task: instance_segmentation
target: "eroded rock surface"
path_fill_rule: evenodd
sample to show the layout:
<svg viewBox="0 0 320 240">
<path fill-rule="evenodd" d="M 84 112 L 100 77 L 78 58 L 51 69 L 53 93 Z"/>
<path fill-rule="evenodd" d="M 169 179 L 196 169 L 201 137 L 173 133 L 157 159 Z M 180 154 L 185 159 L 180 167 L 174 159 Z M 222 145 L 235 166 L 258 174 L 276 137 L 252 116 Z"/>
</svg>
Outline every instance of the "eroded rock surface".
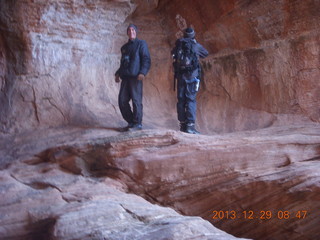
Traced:
<svg viewBox="0 0 320 240">
<path fill-rule="evenodd" d="M 109 179 L 99 179 L 87 178 L 63 172 L 54 165 L 42 163 L 35 165 L 16 165 L 10 175 L 1 171 L 1 188 L 5 196 L 1 198 L 1 216 L 0 239 L 7 239 L 87 239 L 183 239 L 187 239 L 191 237 L 199 239 L 237 239 L 214 227 L 208 222 L 198 217 L 184 217 L 171 209 L 154 205 L 135 195 L 125 193 L 122 185 Z"/>
<path fill-rule="evenodd" d="M 4 193 L 1 204 L 1 235 L 18 239 L 22 236 L 51 236 L 55 239 L 100 239 L 107 236 L 111 239 L 123 239 L 127 236 L 132 239 L 161 239 L 187 239 L 191 237 L 198 239 L 232 239 L 232 237 L 214 229 L 209 223 L 197 218 L 183 217 L 172 210 L 154 205 L 135 195 L 139 195 L 155 204 L 171 207 L 184 215 L 203 217 L 219 228 L 235 236 L 253 239 L 314 239 L 318 236 L 320 183 L 319 174 L 320 145 L 319 126 L 311 125 L 289 128 L 277 127 L 264 130 L 212 136 L 195 136 L 168 130 L 145 130 L 133 133 L 117 133 L 102 129 L 78 129 L 68 135 L 68 130 L 62 130 L 65 135 L 55 135 L 58 131 L 52 132 L 51 137 L 41 138 L 36 133 L 24 142 L 18 136 L 10 141 L 20 140 L 20 159 L 9 165 L 2 165 L 1 178 L 1 188 Z M 227 219 L 226 215 L 214 218 L 214 211 L 234 212 L 238 215 L 236 219 Z M 32 147 L 46 139 L 53 147 Z M 273 212 L 269 220 L 262 213 L 267 211 Z M 28 158 L 22 156 L 29 152 Z"/>
<path fill-rule="evenodd" d="M 118 154 L 126 154 L 131 148 L 126 141 L 132 141 L 136 144 L 141 144 L 142 149 L 165 147 L 170 147 L 172 132 L 141 132 L 140 134 L 111 136 L 108 130 L 98 129 L 94 130 L 78 129 L 77 131 L 63 130 L 64 136 L 57 134 L 58 130 L 47 137 L 41 137 L 34 133 L 30 134 L 28 139 L 23 140 L 18 136 L 13 140 L 18 142 L 20 139 L 21 158 L 0 171 L 0 188 L 2 196 L 0 202 L 0 239 L 54 239 L 58 240 L 75 239 L 167 239 L 218 239 L 225 240 L 238 239 L 216 228 L 208 222 L 199 217 L 184 217 L 172 209 L 153 204 L 138 196 L 130 193 L 127 182 L 116 178 L 119 172 L 127 170 L 114 169 L 114 174 L 105 174 L 106 168 L 110 170 L 114 167 L 107 166 L 105 161 L 98 160 L 103 151 L 108 151 L 109 146 L 123 142 L 129 149 L 123 148 Z M 35 146 L 45 139 L 49 142 L 55 143 L 55 147 L 36 153 L 43 145 Z M 23 158 L 22 154 L 28 154 L 35 154 L 29 158 Z M 134 176 L 130 181 L 137 181 Z M 137 187 L 142 190 L 141 186 L 137 183 Z M 127 178 L 131 176 L 125 174 Z M 104 167 L 100 168 L 101 163 Z"/>
</svg>

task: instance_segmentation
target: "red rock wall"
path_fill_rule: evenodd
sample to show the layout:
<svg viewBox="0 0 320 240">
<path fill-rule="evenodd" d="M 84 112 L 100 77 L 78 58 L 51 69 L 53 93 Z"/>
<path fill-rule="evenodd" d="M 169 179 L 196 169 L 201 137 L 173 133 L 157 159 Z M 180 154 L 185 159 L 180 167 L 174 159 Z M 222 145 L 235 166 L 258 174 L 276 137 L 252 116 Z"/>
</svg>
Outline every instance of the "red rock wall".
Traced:
<svg viewBox="0 0 320 240">
<path fill-rule="evenodd" d="M 0 103 L 0 132 L 13 132 L 42 127 L 65 125 L 92 125 L 106 127 L 116 127 L 125 124 L 118 110 L 117 97 L 119 85 L 114 82 L 113 75 L 119 64 L 120 48 L 127 40 L 125 32 L 129 22 L 135 22 L 140 28 L 139 37 L 148 41 L 152 59 L 152 67 L 144 85 L 144 122 L 147 127 L 157 126 L 177 129 L 175 93 L 173 87 L 170 51 L 176 38 L 181 36 L 181 29 L 189 25 L 195 26 L 198 41 L 208 48 L 211 54 L 209 58 L 203 61 L 204 77 L 198 99 L 198 127 L 203 133 L 224 132 L 261 128 L 290 119 L 294 121 L 320 121 L 319 102 L 320 98 L 319 79 L 320 5 L 318 0 L 296 1 L 283 0 L 265 1 L 224 1 L 220 0 L 186 1 L 108 1 L 83 1 L 71 2 L 62 0 L 56 1 L 37 2 L 29 0 L 19 1 L 3 0 L 0 4 L 1 9 L 0 18 L 1 29 L 0 36 L 0 78 L 1 82 Z"/>
<path fill-rule="evenodd" d="M 114 100 L 116 96 L 116 86 L 111 79 L 118 57 L 117 49 L 120 48 L 120 40 L 125 42 L 125 36 L 117 30 L 133 7 L 129 3 L 109 2 L 99 1 L 94 4 L 85 2 L 51 1 L 44 3 L 36 3 L 32 1 L 1 1 L 3 11 L 1 19 L 6 28 L 2 33 L 6 44 L 6 51 L 18 57 L 6 60 L 15 68 L 10 76 L 7 76 L 9 84 L 13 86 L 10 96 L 4 93 L 11 103 L 9 110 L 5 112 L 6 118 L 5 123 L 16 130 L 34 127 L 49 126 L 69 124 L 95 124 L 103 119 L 110 120 L 116 116 L 116 108 Z M 17 66 L 16 60 L 20 61 L 22 66 Z M 113 41 L 115 35 L 118 41 Z M 24 68 L 23 72 L 19 69 Z"/>
<path fill-rule="evenodd" d="M 179 31 L 186 26 L 193 26 L 198 33 L 196 39 L 211 51 L 211 57 L 203 62 L 205 77 L 199 99 L 201 126 L 209 131 L 230 131 L 242 129 L 249 129 L 271 125 L 285 117 L 287 123 L 287 117 L 292 115 L 302 117 L 303 121 L 310 120 L 319 122 L 320 118 L 319 105 L 320 95 L 319 81 L 320 73 L 319 68 L 320 44 L 320 4 L 318 0 L 296 1 L 277 0 L 271 1 L 239 1 L 212 1 L 208 0 L 197 1 L 162 1 L 161 12 L 166 15 L 170 26 L 169 33 L 171 43 L 180 35 Z"/>
</svg>

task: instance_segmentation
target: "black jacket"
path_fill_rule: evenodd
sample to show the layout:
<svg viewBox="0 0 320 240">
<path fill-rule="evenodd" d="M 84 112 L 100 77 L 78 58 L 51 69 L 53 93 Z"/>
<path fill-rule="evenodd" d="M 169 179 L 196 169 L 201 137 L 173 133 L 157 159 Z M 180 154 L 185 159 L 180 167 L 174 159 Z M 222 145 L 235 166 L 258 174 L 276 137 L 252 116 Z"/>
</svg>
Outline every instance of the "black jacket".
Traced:
<svg viewBox="0 0 320 240">
<path fill-rule="evenodd" d="M 120 68 L 116 71 L 116 75 L 119 75 L 121 79 L 122 78 L 128 78 L 137 77 L 140 73 L 144 75 L 146 75 L 148 72 L 150 68 L 151 64 L 151 60 L 147 44 L 144 40 L 142 40 L 135 38 L 137 39 L 132 40 L 128 40 L 128 42 L 121 47 L 121 59 Z"/>
<path fill-rule="evenodd" d="M 207 57 L 209 53 L 208 52 L 205 48 L 194 39 L 186 38 L 181 38 L 177 40 L 175 46 L 172 50 L 171 52 L 172 54 L 176 52 L 176 49 L 180 42 L 183 41 L 190 41 L 190 40 L 194 43 L 193 45 L 193 49 L 199 58 L 203 58 Z M 175 73 L 178 75 L 175 77 L 179 78 L 186 79 L 186 80 L 196 78 L 194 77 L 199 77 L 199 67 L 200 67 L 199 65 L 197 70 L 196 68 L 193 72 L 179 73 Z"/>
</svg>

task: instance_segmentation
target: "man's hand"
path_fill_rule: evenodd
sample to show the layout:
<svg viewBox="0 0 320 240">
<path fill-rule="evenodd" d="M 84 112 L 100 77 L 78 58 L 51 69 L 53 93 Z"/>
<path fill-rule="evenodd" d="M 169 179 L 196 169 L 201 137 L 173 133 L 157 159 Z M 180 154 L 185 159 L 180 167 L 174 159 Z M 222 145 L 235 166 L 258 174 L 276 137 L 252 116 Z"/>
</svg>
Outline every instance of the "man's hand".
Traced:
<svg viewBox="0 0 320 240">
<path fill-rule="evenodd" d="M 120 77 L 117 73 L 117 75 L 115 75 L 115 82 L 119 83 L 120 81 Z"/>
<path fill-rule="evenodd" d="M 145 77 L 143 74 L 139 74 L 137 78 L 139 81 L 143 81 Z"/>
</svg>

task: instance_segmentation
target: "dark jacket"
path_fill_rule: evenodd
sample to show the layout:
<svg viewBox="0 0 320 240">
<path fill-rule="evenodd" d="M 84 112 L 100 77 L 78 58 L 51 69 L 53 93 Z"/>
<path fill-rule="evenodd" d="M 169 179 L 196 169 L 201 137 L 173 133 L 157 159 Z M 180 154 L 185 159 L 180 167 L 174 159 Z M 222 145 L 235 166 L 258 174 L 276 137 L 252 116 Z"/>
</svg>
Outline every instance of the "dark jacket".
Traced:
<svg viewBox="0 0 320 240">
<path fill-rule="evenodd" d="M 135 38 L 137 39 L 132 40 L 128 40 L 128 42 L 121 47 L 121 59 L 120 68 L 116 71 L 116 75 L 119 75 L 121 79 L 122 78 L 133 78 L 137 77 L 140 73 L 144 75 L 146 75 L 148 72 L 150 68 L 151 64 L 151 60 L 147 44 L 144 40 L 142 40 Z"/>
<path fill-rule="evenodd" d="M 171 53 L 175 53 L 177 47 L 179 43 L 179 42 L 184 41 L 190 40 L 194 42 L 193 46 L 193 50 L 197 55 L 199 58 L 203 58 L 207 57 L 209 53 L 208 52 L 205 48 L 194 39 L 186 38 L 181 38 L 176 41 L 176 45 L 172 51 L 171 52 Z M 176 78 L 181 78 L 187 80 L 192 79 L 196 77 L 199 77 L 199 70 L 200 66 L 198 66 L 198 68 L 191 72 L 181 73 L 175 73 L 177 74 Z"/>
</svg>

